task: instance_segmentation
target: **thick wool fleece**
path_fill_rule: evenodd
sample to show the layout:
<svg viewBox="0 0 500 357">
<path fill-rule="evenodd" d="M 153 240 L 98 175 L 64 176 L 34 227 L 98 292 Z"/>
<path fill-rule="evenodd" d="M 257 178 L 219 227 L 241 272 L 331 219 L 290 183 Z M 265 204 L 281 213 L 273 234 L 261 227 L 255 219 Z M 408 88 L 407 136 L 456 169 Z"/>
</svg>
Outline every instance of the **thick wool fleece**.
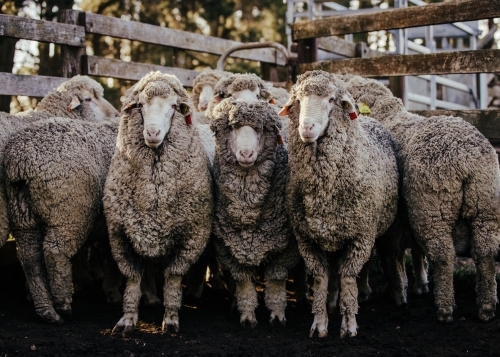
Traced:
<svg viewBox="0 0 500 357">
<path fill-rule="evenodd" d="M 389 129 L 394 137 L 402 171 L 403 192 L 409 216 L 412 233 L 435 266 L 435 290 L 438 319 L 450 322 L 454 305 L 453 286 L 453 259 L 456 254 L 469 254 L 474 258 L 478 268 L 477 291 L 477 302 L 480 308 L 479 317 L 484 320 L 493 317 L 496 301 L 496 283 L 494 269 L 494 258 L 497 254 L 500 242 L 500 172 L 496 153 L 489 141 L 471 125 L 460 118 L 444 116 L 425 118 L 408 112 L 399 99 L 394 97 L 391 92 L 377 81 L 354 76 L 348 82 L 348 88 L 358 103 L 363 102 L 371 109 L 371 115 Z"/>
<path fill-rule="evenodd" d="M 358 312 L 356 284 L 350 281 L 359 274 L 363 266 L 368 260 L 376 238 L 385 233 L 395 218 L 398 195 L 398 172 L 389 134 L 385 128 L 374 120 L 364 117 L 352 121 L 343 110 L 341 100 L 347 93 L 341 82 L 337 81 L 334 75 L 321 71 L 312 71 L 300 76 L 292 89 L 292 103 L 289 116 L 290 124 L 289 150 L 290 180 L 287 189 L 287 207 L 302 256 L 309 271 L 318 278 L 315 282 L 316 295 L 313 305 L 315 316 L 312 333 L 317 326 L 317 317 L 326 318 L 326 290 L 329 267 L 325 252 L 341 251 L 338 269 L 343 284 L 340 297 L 340 310 L 343 318 L 351 319 Z M 327 96 L 332 89 L 336 90 L 335 103 L 329 115 L 330 121 L 324 136 L 318 139 L 315 144 L 307 145 L 301 140 L 298 132 L 300 105 L 297 96 L 310 95 Z M 327 318 L 318 328 L 321 337 L 326 334 Z M 343 320 L 341 334 L 346 333 Z"/>
<path fill-rule="evenodd" d="M 226 71 L 214 70 L 209 68 L 205 68 L 201 73 L 197 75 L 193 81 L 193 88 L 191 98 L 195 111 L 198 111 L 199 97 L 204 86 L 211 86 L 213 89 L 217 83 L 220 79 L 231 75 L 231 73 Z"/>
<path fill-rule="evenodd" d="M 271 105 L 265 102 L 239 102 L 227 98 L 215 110 L 211 126 L 216 135 L 216 154 L 214 166 L 216 189 L 216 199 L 214 227 L 214 234 L 218 239 L 217 244 L 220 259 L 224 266 L 228 266 L 235 280 L 250 280 L 252 269 L 263 263 L 272 265 L 280 261 L 281 266 L 276 276 L 269 276 L 270 279 L 284 279 L 287 275 L 287 270 L 297 263 L 298 251 L 288 248 L 295 243 L 284 206 L 285 186 L 288 175 L 287 148 L 277 144 L 277 128 L 281 127 L 281 122 Z M 258 156 L 255 164 L 249 169 L 240 166 L 230 146 L 230 134 L 234 127 L 249 126 L 261 134 Z M 287 259 L 280 259 L 279 255 L 287 252 Z"/>
<path fill-rule="evenodd" d="M 122 115 L 116 149 L 112 161 L 105 189 L 104 205 L 113 253 L 122 273 L 129 278 L 138 278 L 142 273 L 142 257 L 162 257 L 167 271 L 174 275 L 183 275 L 202 252 L 210 235 L 212 220 L 212 204 L 211 181 L 208 162 L 200 139 L 194 127 L 186 125 L 184 116 L 176 112 L 172 119 L 172 124 L 163 144 L 156 150 L 150 148 L 144 143 L 142 118 L 138 111 Z M 149 97 L 158 96 L 166 96 L 173 89 L 179 97 L 178 103 L 188 103 L 187 93 L 175 76 L 152 72 L 139 81 L 125 102 L 135 101 L 140 90 Z"/>
<path fill-rule="evenodd" d="M 35 110 L 14 115 L 0 112 L 0 162 L 3 162 L 4 152 L 5 147 L 10 137 L 23 128 L 38 120 L 46 119 L 54 117 L 60 117 L 88 121 L 96 121 L 93 112 L 89 107 L 88 103 L 84 101 L 80 90 L 85 89 L 97 96 L 102 96 L 103 92 L 102 86 L 94 80 L 86 76 L 77 76 L 63 83 L 55 90 L 46 95 L 37 106 Z M 4 244 L 8 237 L 10 232 L 9 221 L 7 213 L 7 201 L 5 189 L 5 176 L 3 164 L 0 163 L 0 247 Z M 78 97 L 82 104 L 70 112 L 67 109 L 74 96 Z M 111 110 L 119 114 L 115 109 L 110 106 L 108 115 L 112 116 Z"/>
<path fill-rule="evenodd" d="M 271 87 L 270 90 L 271 97 L 274 99 L 275 103 L 276 106 L 280 108 L 280 109 L 284 107 L 290 97 L 290 94 L 286 89 L 278 87 Z"/>
<path fill-rule="evenodd" d="M 216 153 L 214 165 L 214 174 L 216 193 L 214 225 L 215 245 L 218 260 L 231 274 L 236 281 L 236 298 L 238 309 L 241 314 L 240 320 L 243 324 L 248 321 L 253 327 L 257 323 L 254 312 L 257 305 L 257 296 L 252 280 L 259 266 L 263 266 L 266 282 L 265 304 L 271 310 L 271 321 L 275 319 L 285 324 L 286 293 L 285 282 L 289 270 L 297 264 L 300 256 L 285 209 L 285 187 L 288 176 L 287 151 L 285 146 L 277 144 L 277 133 L 282 124 L 273 107 L 264 101 L 246 103 L 229 98 L 221 102 L 214 112 L 211 125 L 216 137 Z M 257 159 L 251 168 L 241 168 L 230 145 L 231 130 L 242 126 L 249 126 L 261 134 Z"/>
<path fill-rule="evenodd" d="M 5 150 L 6 187 L 9 200 L 9 212 L 13 234 L 16 239 L 18 255 L 24 270 L 37 313 L 47 322 L 58 322 L 62 320 L 53 308 L 64 313 L 71 313 L 72 286 L 71 267 L 70 260 L 85 241 L 94 227 L 103 226 L 97 223 L 102 212 L 102 194 L 105 180 L 113 151 L 118 128 L 116 124 L 90 123 L 62 118 L 55 118 L 37 122 L 19 132 L 10 139 Z"/>
</svg>

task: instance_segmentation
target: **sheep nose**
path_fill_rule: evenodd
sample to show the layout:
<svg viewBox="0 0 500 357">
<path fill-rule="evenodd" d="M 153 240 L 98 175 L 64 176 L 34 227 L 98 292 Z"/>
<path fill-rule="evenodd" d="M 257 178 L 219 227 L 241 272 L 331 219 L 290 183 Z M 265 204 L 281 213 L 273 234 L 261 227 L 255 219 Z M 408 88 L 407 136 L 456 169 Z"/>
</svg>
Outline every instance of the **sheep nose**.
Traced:
<svg viewBox="0 0 500 357">
<path fill-rule="evenodd" d="M 254 151 L 252 150 L 247 149 L 245 150 L 240 150 L 240 155 L 247 161 L 253 157 Z"/>
<path fill-rule="evenodd" d="M 305 132 L 309 132 L 314 128 L 315 124 L 313 123 L 308 124 L 307 122 L 307 124 L 303 124 L 303 129 Z"/>
<path fill-rule="evenodd" d="M 153 131 L 155 130 L 147 129 L 147 133 L 149 137 L 154 138 L 158 137 L 160 134 L 161 130 L 159 130 L 155 132 Z"/>
</svg>

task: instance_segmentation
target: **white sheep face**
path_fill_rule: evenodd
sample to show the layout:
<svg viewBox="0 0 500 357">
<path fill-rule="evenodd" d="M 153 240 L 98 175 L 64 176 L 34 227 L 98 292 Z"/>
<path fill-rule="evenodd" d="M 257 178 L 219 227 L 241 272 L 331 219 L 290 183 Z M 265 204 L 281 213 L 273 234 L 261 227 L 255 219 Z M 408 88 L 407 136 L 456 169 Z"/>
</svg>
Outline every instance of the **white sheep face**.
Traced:
<svg viewBox="0 0 500 357">
<path fill-rule="evenodd" d="M 329 123 L 329 115 L 335 103 L 335 92 L 333 92 L 328 96 L 319 96 L 314 94 L 306 95 L 300 98 L 299 97 L 300 104 L 299 125 L 298 129 L 301 140 L 306 143 L 312 143 L 325 134 L 327 128 Z"/>
<path fill-rule="evenodd" d="M 96 96 L 91 92 L 85 89 L 81 89 L 81 97 L 83 102 L 87 104 L 94 114 L 95 121 L 99 122 L 112 120 L 113 119 L 119 117 L 119 113 L 104 97 Z"/>
<path fill-rule="evenodd" d="M 214 89 L 211 85 L 206 85 L 202 87 L 202 89 L 200 95 L 199 94 L 198 109 L 200 111 L 204 111 L 208 108 L 208 104 L 213 95 Z"/>
<path fill-rule="evenodd" d="M 246 101 L 255 101 L 259 100 L 260 92 L 260 91 L 259 87 L 252 91 L 248 89 L 243 90 L 239 91 L 234 91 L 232 85 L 228 85 L 228 95 L 237 100 Z"/>
<path fill-rule="evenodd" d="M 172 118 L 175 112 L 174 107 L 177 103 L 178 97 L 176 94 L 171 94 L 165 98 L 156 96 L 148 100 L 141 91 L 139 95 L 139 103 L 140 103 L 144 121 L 144 126 L 143 133 L 146 145 L 154 149 L 158 148 L 164 140 L 165 136 L 170 130 Z"/>
<path fill-rule="evenodd" d="M 258 155 L 261 133 L 257 132 L 256 130 L 249 126 L 241 126 L 232 130 L 229 138 L 230 142 L 230 147 L 232 151 L 235 155 L 238 162 L 241 167 L 245 168 L 249 168 L 253 166 L 256 160 Z"/>
</svg>

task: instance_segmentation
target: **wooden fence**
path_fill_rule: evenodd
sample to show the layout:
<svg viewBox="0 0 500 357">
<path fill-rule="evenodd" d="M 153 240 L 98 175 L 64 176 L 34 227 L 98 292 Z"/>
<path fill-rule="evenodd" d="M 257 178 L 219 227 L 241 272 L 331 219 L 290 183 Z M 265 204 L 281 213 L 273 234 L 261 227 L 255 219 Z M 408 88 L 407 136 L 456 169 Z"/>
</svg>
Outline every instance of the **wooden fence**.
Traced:
<svg viewBox="0 0 500 357">
<path fill-rule="evenodd" d="M 189 69 L 174 67 L 168 67 L 152 64 L 130 62 L 94 56 L 85 55 L 85 35 L 92 34 L 108 36 L 175 48 L 181 50 L 187 50 L 218 55 L 222 55 L 227 49 L 241 43 L 234 41 L 162 27 L 100 15 L 70 10 L 62 10 L 60 16 L 60 22 L 50 22 L 0 14 L 0 36 L 51 43 L 61 45 L 62 65 L 63 78 L 56 77 L 17 75 L 10 73 L 0 72 L 0 95 L 21 95 L 37 97 L 41 97 L 68 78 L 78 74 L 132 80 L 138 80 L 148 72 L 152 70 L 159 70 L 163 72 L 176 75 L 184 86 L 190 87 L 194 78 L 199 72 Z M 272 69 L 280 65 L 285 65 L 287 60 L 283 54 L 273 49 L 255 49 L 235 52 L 231 57 L 261 62 Z"/>
<path fill-rule="evenodd" d="M 457 0 L 419 7 L 419 6 L 360 14 L 342 15 L 321 19 L 298 22 L 292 25 L 292 37 L 298 44 L 299 53 L 297 69 L 298 74 L 311 70 L 321 69 L 330 72 L 355 74 L 368 77 L 406 76 L 440 74 L 484 73 L 500 73 L 500 50 L 482 50 L 409 55 L 385 55 L 375 54 L 364 46 L 356 48 L 345 47 L 343 41 L 329 36 L 384 30 L 390 30 L 500 17 L 500 0 Z M 418 111 L 425 116 L 443 113 L 462 117 L 477 127 L 496 147 L 500 147 L 500 110 L 447 110 L 445 111 Z M 356 53 L 357 58 L 337 60 L 318 61 L 318 48 L 343 55 Z"/>
</svg>

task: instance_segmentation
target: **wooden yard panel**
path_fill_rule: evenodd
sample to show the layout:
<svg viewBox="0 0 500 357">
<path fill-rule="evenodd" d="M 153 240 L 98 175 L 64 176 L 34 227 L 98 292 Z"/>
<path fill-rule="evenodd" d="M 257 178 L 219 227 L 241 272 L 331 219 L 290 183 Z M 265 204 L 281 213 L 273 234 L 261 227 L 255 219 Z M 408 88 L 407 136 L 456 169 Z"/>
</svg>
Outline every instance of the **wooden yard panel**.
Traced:
<svg viewBox="0 0 500 357">
<path fill-rule="evenodd" d="M 16 74 L 0 72 L 0 83 L 2 84 L 0 87 L 0 95 L 19 95 L 35 97 L 43 97 L 48 93 L 59 86 L 62 83 L 68 79 L 66 78 L 42 76 L 22 75 L 16 75 Z"/>
<path fill-rule="evenodd" d="M 318 48 L 325 51 L 352 58 L 357 57 L 356 48 L 356 44 L 345 40 L 340 38 L 332 37 L 323 37 L 318 39 Z M 376 57 L 385 56 L 386 54 L 369 48 L 365 57 Z"/>
<path fill-rule="evenodd" d="M 298 22 L 292 25 L 292 35 L 294 40 L 337 35 L 383 30 L 398 29 L 457 22 L 500 17 L 500 0 L 461 0 L 459 1 L 451 1 L 423 6 L 414 6 L 407 8 L 396 9 L 365 14 L 342 15 L 321 19 Z"/>
<path fill-rule="evenodd" d="M 332 60 L 319 62 L 299 64 L 298 69 L 299 74 L 312 70 L 322 70 L 333 73 L 340 73 L 355 74 L 366 77 L 391 76 L 411 76 L 431 74 L 452 74 L 475 73 L 491 73 L 500 72 L 500 50 L 487 49 L 487 50 L 449 52 L 411 55 L 400 55 L 371 58 Z"/>
<path fill-rule="evenodd" d="M 457 116 L 462 118 L 473 125 L 486 137 L 491 140 L 496 141 L 500 140 L 500 110 L 423 110 L 421 111 L 410 111 L 413 113 L 427 117 L 439 115 Z"/>
<path fill-rule="evenodd" d="M 85 13 L 86 17 L 86 32 L 120 38 L 124 38 L 154 44 L 220 55 L 230 48 L 241 43 L 239 42 L 198 34 L 131 21 L 126 21 L 121 19 L 90 13 Z M 277 52 L 273 49 L 256 49 L 239 51 L 230 56 L 233 57 L 282 65 L 286 65 L 286 60 L 282 54 Z"/>
<path fill-rule="evenodd" d="M 164 73 L 175 75 L 181 82 L 185 86 L 191 87 L 194 79 L 199 73 L 197 71 L 179 68 L 167 67 L 158 65 L 132 62 L 127 62 L 119 60 L 93 56 L 83 56 L 83 73 L 89 75 L 103 77 L 108 77 L 132 80 L 139 80 L 150 71 L 160 71 Z"/>
<path fill-rule="evenodd" d="M 4 36 L 50 43 L 80 47 L 84 47 L 85 31 L 84 27 L 75 25 L 58 23 L 47 21 L 35 20 L 23 17 L 0 14 L 0 36 Z"/>
</svg>

